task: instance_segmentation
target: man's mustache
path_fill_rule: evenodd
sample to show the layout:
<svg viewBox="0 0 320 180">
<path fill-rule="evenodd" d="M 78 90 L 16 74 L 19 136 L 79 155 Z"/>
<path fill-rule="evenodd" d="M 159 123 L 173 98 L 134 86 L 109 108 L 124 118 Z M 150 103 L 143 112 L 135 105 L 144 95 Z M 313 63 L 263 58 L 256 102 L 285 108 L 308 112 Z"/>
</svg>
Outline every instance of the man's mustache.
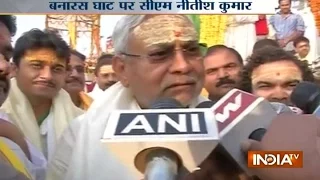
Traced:
<svg viewBox="0 0 320 180">
<path fill-rule="evenodd" d="M 108 87 L 113 85 L 118 82 L 116 81 L 111 81 L 107 83 L 106 82 L 105 86 Z"/>
<path fill-rule="evenodd" d="M 5 85 L 4 90 L 5 93 L 8 93 L 10 84 L 9 85 L 10 82 L 8 81 L 10 81 L 7 77 L 7 75 L 0 75 L 0 82 L 4 82 Z"/>
<path fill-rule="evenodd" d="M 79 82 L 77 83 L 83 84 L 81 80 L 75 77 L 71 77 L 73 78 L 68 78 L 66 81 L 66 83 Z"/>
<path fill-rule="evenodd" d="M 222 78 L 217 82 L 216 87 L 219 87 L 225 84 L 235 84 L 237 83 L 233 80 L 228 78 Z"/>
</svg>

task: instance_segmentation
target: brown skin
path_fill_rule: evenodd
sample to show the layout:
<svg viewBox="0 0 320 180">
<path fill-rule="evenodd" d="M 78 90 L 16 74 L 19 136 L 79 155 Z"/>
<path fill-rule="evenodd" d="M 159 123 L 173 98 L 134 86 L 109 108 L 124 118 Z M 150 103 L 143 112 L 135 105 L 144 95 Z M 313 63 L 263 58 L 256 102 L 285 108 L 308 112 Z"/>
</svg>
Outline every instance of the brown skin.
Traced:
<svg viewBox="0 0 320 180">
<path fill-rule="evenodd" d="M 0 21 L 0 104 L 3 104 L 8 95 L 9 90 L 10 86 L 9 85 L 9 81 L 10 67 L 9 60 L 12 56 L 12 51 L 13 49 L 11 43 L 11 35 L 9 31 L 6 26 L 2 23 Z M 16 143 L 23 151 L 30 160 L 30 153 L 26 142 L 24 138 L 23 133 L 19 131 L 19 129 L 12 124 L 3 120 L 0 120 L 0 136 L 3 137 L 7 138 Z M 0 158 L 5 158 L 3 154 L 1 154 Z"/>
<path fill-rule="evenodd" d="M 76 56 L 72 54 L 70 60 L 68 67 L 68 74 L 64 88 L 69 94 L 74 104 L 79 107 L 81 103 L 81 100 L 79 96 L 79 93 L 84 90 L 85 84 L 85 73 L 84 75 L 85 69 L 85 62 L 77 56 Z"/>
<path fill-rule="evenodd" d="M 11 34 L 7 28 L 4 24 L 0 22 L 0 104 L 3 104 L 8 95 L 9 90 L 10 86 L 9 85 L 9 81 L 10 67 L 9 60 L 12 56 Z M 17 127 L 10 123 L 3 120 L 0 120 L 0 136 L 3 137 L 7 138 L 16 143 L 23 151 L 29 160 L 31 160 L 29 150 L 23 134 Z M 1 158 L 5 159 L 4 155 L 0 152 L 0 158 Z"/>
<path fill-rule="evenodd" d="M 204 58 L 204 63 L 206 76 L 205 79 L 205 83 L 204 88 L 208 91 L 210 100 L 218 100 L 232 89 L 237 87 L 239 83 L 240 79 L 240 73 L 243 66 L 242 65 L 234 54 L 230 53 L 230 51 L 226 50 L 221 50 Z"/>
<path fill-rule="evenodd" d="M 298 43 L 297 42 L 295 49 L 296 53 L 300 56 L 298 57 L 305 58 L 307 56 L 310 51 L 310 44 L 308 42 L 302 41 Z"/>
<path fill-rule="evenodd" d="M 283 103 L 287 105 L 292 105 L 290 101 L 290 96 L 293 90 L 296 86 L 301 80 L 292 77 L 296 74 L 299 79 L 302 79 L 302 73 L 297 66 L 293 63 L 289 61 L 279 61 L 277 62 L 267 63 L 260 66 L 253 70 L 252 75 L 263 76 L 257 83 L 252 84 L 252 93 L 258 96 L 266 98 L 269 102 L 278 102 Z M 281 71 L 276 71 L 270 75 L 271 70 L 275 70 L 275 68 L 281 68 Z M 291 71 L 285 76 L 285 70 Z"/>
<path fill-rule="evenodd" d="M 9 59 L 12 57 L 12 53 L 13 49 L 11 43 L 11 35 L 9 31 L 6 26 L 2 23 L 0 21 L 0 101 L 1 103 L 0 104 L 2 104 L 7 96 L 8 90 L 9 90 L 8 75 L 10 73 L 9 64 Z"/>
<path fill-rule="evenodd" d="M 4 102 L 8 95 L 9 89 L 9 75 L 8 77 L 10 70 L 9 63 L 7 62 L 2 54 L 0 54 L 0 105 Z"/>
<path fill-rule="evenodd" d="M 0 53 L 4 56 L 6 61 L 9 61 L 12 56 L 13 50 L 13 48 L 11 44 L 11 35 L 9 31 L 6 26 L 2 23 L 0 21 Z"/>
<path fill-rule="evenodd" d="M 177 41 L 174 39 L 168 39 L 168 43 L 158 44 L 148 44 L 141 39 L 132 35 L 129 39 L 127 46 L 127 53 L 130 54 L 140 55 L 140 58 L 118 55 L 114 56 L 113 61 L 113 68 L 122 85 L 130 89 L 141 108 L 148 108 L 151 103 L 160 98 L 169 97 L 177 100 L 186 106 L 190 104 L 193 99 L 199 95 L 204 83 L 204 69 L 202 55 L 197 41 Z M 191 174 L 185 179 L 194 180 L 206 180 L 208 172 L 212 167 L 211 165 L 214 160 L 209 158 L 205 164 L 200 166 L 204 168 L 198 173 Z M 211 175 L 217 173 L 210 171 Z"/>
<path fill-rule="evenodd" d="M 111 86 L 117 82 L 118 82 L 118 79 L 115 73 L 104 73 L 100 71 L 101 67 L 103 67 L 102 65 L 98 71 L 96 78 L 96 82 L 98 85 L 100 89 L 105 90 L 109 88 Z M 107 63 L 106 65 L 108 65 Z"/>
<path fill-rule="evenodd" d="M 181 180 L 251 180 L 251 178 L 244 173 L 238 164 L 234 161 L 230 155 L 225 152 L 227 151 L 223 149 L 222 146 L 218 146 L 200 166 L 201 169 L 192 173 L 188 175 L 184 178 Z"/>
<path fill-rule="evenodd" d="M 0 136 L 9 139 L 18 145 L 23 151 L 29 160 L 31 160 L 30 154 L 27 143 L 26 142 L 23 134 L 17 127 L 10 123 L 3 120 L 0 120 Z"/>
<path fill-rule="evenodd" d="M 272 123 L 261 142 L 253 141 L 248 141 L 243 144 L 243 152 L 252 151 L 275 150 L 292 150 L 303 151 L 303 168 L 256 168 L 250 170 L 263 180 L 316 180 L 320 179 L 320 155 L 319 142 L 320 138 L 319 136 L 320 124 L 319 119 L 312 115 L 303 115 L 287 114 L 283 114 L 276 117 Z"/>
<path fill-rule="evenodd" d="M 55 63 L 48 65 L 50 64 L 43 63 L 43 61 L 26 61 L 23 56 L 19 65 L 16 71 L 16 77 L 18 85 L 20 89 L 26 96 L 30 102 L 32 106 L 36 119 L 38 119 L 49 112 L 50 108 L 51 108 L 52 100 L 57 94 L 65 84 L 65 79 L 67 74 L 66 67 L 66 62 Z M 60 65 L 64 63 L 64 66 Z"/>
<path fill-rule="evenodd" d="M 151 61 L 148 59 L 138 59 L 132 58 L 124 59 L 119 56 L 115 56 L 113 62 L 113 68 L 122 84 L 126 87 L 130 88 L 142 108 L 146 108 L 154 101 L 162 97 L 169 97 L 174 98 L 181 102 L 184 105 L 189 105 L 192 99 L 199 94 L 203 86 L 204 72 L 203 63 L 201 59 L 186 60 L 182 51 L 178 50 L 173 55 L 170 60 L 158 62 L 158 63 Z M 128 52 L 136 54 L 141 54 L 146 55 L 152 52 L 148 49 L 141 39 L 131 37 L 128 46 Z M 160 52 L 169 47 L 175 46 L 174 42 L 161 46 L 154 45 L 152 53 Z M 183 46 L 192 46 L 197 45 L 196 43 L 187 43 Z"/>
</svg>

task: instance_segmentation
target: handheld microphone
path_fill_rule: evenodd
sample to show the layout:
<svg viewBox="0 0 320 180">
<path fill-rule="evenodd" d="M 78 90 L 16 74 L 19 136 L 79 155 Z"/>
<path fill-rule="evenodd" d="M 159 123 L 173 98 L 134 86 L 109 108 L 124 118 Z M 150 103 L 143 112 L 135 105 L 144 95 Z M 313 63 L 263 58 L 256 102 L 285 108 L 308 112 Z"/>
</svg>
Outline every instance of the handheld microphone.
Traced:
<svg viewBox="0 0 320 180">
<path fill-rule="evenodd" d="M 166 109 L 125 110 L 114 111 L 110 114 L 108 122 L 101 142 L 134 172 L 139 179 L 143 178 L 148 180 L 161 179 L 174 179 L 183 169 L 191 172 L 195 170 L 201 162 L 203 162 L 216 146 L 219 140 L 219 136 L 215 119 L 210 109 L 192 109 L 188 108 L 178 109 L 172 109 L 173 107 L 180 108 L 171 101 L 168 106 L 168 101 L 162 101 L 153 105 L 152 107 L 163 108 L 165 104 Z"/>
<path fill-rule="evenodd" d="M 288 106 L 282 103 L 274 102 L 270 102 L 270 103 L 274 109 L 277 113 L 277 114 L 290 113 L 299 114 L 303 114 L 303 111 L 297 107 Z"/>
<path fill-rule="evenodd" d="M 142 162 L 146 162 L 147 166 L 144 175 L 145 173 L 145 179 L 148 180 L 175 180 L 178 175 L 178 171 L 180 164 L 180 160 L 178 154 L 173 151 L 166 148 L 163 148 L 159 147 L 157 148 L 153 148 L 143 151 L 136 156 L 136 161 L 139 162 L 142 158 Z M 174 99 L 162 99 L 152 104 L 150 109 L 175 109 L 182 108 L 182 107 L 181 103 Z M 147 152 L 147 156 L 145 155 Z"/>
<path fill-rule="evenodd" d="M 290 98 L 292 102 L 293 103 L 307 114 L 314 114 L 318 117 L 320 117 L 320 106 L 319 108 L 320 102 L 320 87 L 317 85 L 313 83 L 309 82 L 302 82 L 298 84 L 291 94 Z"/>
<path fill-rule="evenodd" d="M 233 89 L 220 99 L 218 102 L 211 106 L 209 103 L 205 103 L 210 106 L 211 111 L 214 115 L 217 121 L 220 139 L 220 143 L 224 148 L 241 167 L 244 170 L 249 173 L 247 166 L 247 159 L 243 155 L 241 148 L 241 142 L 243 142 L 249 138 L 260 141 L 272 121 L 277 115 L 277 113 L 272 105 L 268 101 L 261 97 L 257 97 L 253 95 L 243 91 L 237 89 Z M 202 107 L 204 106 L 199 104 L 198 106 Z"/>
</svg>

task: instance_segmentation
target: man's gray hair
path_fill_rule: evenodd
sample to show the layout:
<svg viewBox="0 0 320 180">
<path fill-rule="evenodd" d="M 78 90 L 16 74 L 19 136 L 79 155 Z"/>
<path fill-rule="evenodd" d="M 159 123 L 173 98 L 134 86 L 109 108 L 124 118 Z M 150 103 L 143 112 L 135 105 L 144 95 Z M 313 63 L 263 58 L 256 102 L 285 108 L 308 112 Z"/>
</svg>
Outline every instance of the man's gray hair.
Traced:
<svg viewBox="0 0 320 180">
<path fill-rule="evenodd" d="M 126 15 L 120 19 L 117 23 L 113 31 L 112 38 L 114 50 L 114 53 L 117 54 L 125 52 L 127 52 L 127 48 L 130 34 L 132 30 L 143 22 L 146 17 L 146 15 Z M 189 21 L 193 24 L 189 16 L 186 16 Z"/>
<path fill-rule="evenodd" d="M 126 52 L 129 38 L 131 31 L 137 26 L 142 23 L 146 15 L 127 15 L 123 17 L 117 22 L 117 23 L 113 31 L 112 38 L 115 54 L 118 54 L 122 52 Z"/>
</svg>

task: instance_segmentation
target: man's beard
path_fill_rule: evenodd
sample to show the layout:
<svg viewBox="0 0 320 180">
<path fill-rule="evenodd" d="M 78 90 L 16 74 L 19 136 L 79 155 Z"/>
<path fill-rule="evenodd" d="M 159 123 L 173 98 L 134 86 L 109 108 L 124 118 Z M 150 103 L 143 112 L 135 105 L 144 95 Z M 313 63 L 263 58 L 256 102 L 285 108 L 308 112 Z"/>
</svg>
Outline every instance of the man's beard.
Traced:
<svg viewBox="0 0 320 180">
<path fill-rule="evenodd" d="M 10 86 L 9 81 L 7 78 L 8 77 L 4 75 L 0 75 L 0 89 L 1 87 L 0 96 L 0 105 L 2 105 L 6 99 L 8 95 Z"/>
</svg>

